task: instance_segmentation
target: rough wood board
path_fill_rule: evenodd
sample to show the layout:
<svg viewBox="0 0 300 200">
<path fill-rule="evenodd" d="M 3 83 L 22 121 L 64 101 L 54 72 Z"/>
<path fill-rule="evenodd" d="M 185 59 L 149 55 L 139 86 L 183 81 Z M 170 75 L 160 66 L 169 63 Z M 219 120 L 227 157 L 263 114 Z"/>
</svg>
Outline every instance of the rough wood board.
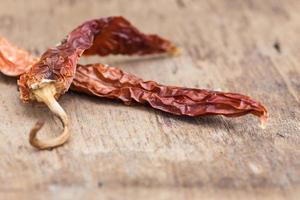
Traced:
<svg viewBox="0 0 300 200">
<path fill-rule="evenodd" d="M 115 65 L 148 79 L 154 79 L 163 83 L 193 87 L 215 88 L 247 94 L 261 100 L 267 107 L 270 112 L 270 120 L 267 129 L 263 130 L 259 128 L 257 119 L 251 116 L 233 119 L 218 117 L 188 118 L 169 115 L 143 106 L 128 107 L 119 102 L 113 102 L 103 99 L 98 99 L 74 93 L 69 93 L 59 100 L 70 116 L 73 125 L 72 138 L 69 143 L 60 148 L 50 151 L 35 151 L 28 143 L 28 131 L 38 118 L 51 119 L 43 131 L 43 137 L 53 136 L 52 132 L 58 132 L 60 124 L 43 105 L 25 105 L 19 102 L 15 79 L 0 76 L 0 156 L 0 199 L 63 199 L 88 197 L 92 199 L 104 198 L 115 199 L 197 199 L 201 198 L 214 199 L 299 199 L 300 191 L 300 86 L 300 2 L 296 0 L 277 1 L 267 0 L 212 0 L 208 1 L 184 0 L 127 1 L 115 0 L 88 0 L 84 1 L 70 0 L 62 1 L 0 0 L 0 34 L 17 44 L 26 48 L 37 54 L 60 41 L 71 29 L 88 19 L 114 15 L 123 15 L 146 32 L 158 33 L 176 42 L 183 50 L 183 55 L 177 58 L 147 59 L 120 57 L 101 58 L 94 57 L 83 62 L 103 62 Z"/>
</svg>

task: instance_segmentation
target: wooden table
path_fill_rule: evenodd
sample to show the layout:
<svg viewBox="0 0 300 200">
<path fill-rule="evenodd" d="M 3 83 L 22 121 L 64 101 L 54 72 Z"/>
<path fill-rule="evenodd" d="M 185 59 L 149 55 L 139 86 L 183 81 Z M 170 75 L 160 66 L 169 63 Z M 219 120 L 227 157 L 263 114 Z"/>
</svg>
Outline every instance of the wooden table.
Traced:
<svg viewBox="0 0 300 200">
<path fill-rule="evenodd" d="M 243 93 L 262 101 L 269 110 L 270 119 L 266 130 L 260 129 L 258 120 L 252 116 L 231 119 L 220 117 L 207 117 L 191 118 L 174 116 L 142 106 L 127 106 L 117 101 L 95 98 L 71 92 L 61 98 L 60 102 L 69 115 L 72 123 L 72 138 L 65 146 L 49 151 L 37 151 L 28 144 L 28 132 L 38 118 L 50 119 L 42 131 L 42 137 L 51 137 L 61 129 L 59 121 L 53 117 L 45 106 L 40 104 L 24 104 L 20 102 L 15 79 L 0 76 L 0 156 L 0 199 L 68 199 L 72 197 L 76 199 L 101 199 L 191 199 L 299 199 L 300 179 L 300 2 L 296 0 L 277 1 L 269 0 L 212 0 L 208 1 L 184 0 L 155 0 L 151 1 L 131 0 L 85 0 L 63 0 L 44 1 L 26 0 L 20 1 L 0 0 L 0 34 L 20 46 L 26 48 L 38 56 L 48 47 L 55 45 L 71 30 L 85 20 L 106 16 L 123 15 L 144 32 L 157 33 L 174 41 L 183 49 L 182 56 L 174 58 L 132 58 L 119 56 L 106 58 L 95 57 L 81 60 L 85 63 L 101 62 L 116 66 L 147 79 L 153 79 L 165 84 L 214 89 Z"/>
</svg>

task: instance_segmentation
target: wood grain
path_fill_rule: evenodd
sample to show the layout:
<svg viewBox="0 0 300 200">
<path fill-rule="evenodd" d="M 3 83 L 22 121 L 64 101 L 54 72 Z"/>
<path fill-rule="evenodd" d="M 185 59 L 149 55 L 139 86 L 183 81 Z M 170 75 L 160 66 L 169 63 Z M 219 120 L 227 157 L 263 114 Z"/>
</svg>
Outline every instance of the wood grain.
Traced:
<svg viewBox="0 0 300 200">
<path fill-rule="evenodd" d="M 95 98 L 71 92 L 59 100 L 71 118 L 72 126 L 72 139 L 63 147 L 49 151 L 37 151 L 28 144 L 28 132 L 37 119 L 50 119 L 42 133 L 44 137 L 50 137 L 60 129 L 59 121 L 53 117 L 45 106 L 38 104 L 22 104 L 19 100 L 15 79 L 0 76 L 0 156 L 0 199 L 92 199 L 240 199 L 299 199 L 300 195 L 300 49 L 300 2 L 296 0 L 212 0 L 208 1 L 188 0 L 141 1 L 137 0 L 126 1 L 116 0 L 64 0 L 43 1 L 25 0 L 0 0 L 0 34 L 20 46 L 28 49 L 37 55 L 58 42 L 73 28 L 85 20 L 104 16 L 123 15 L 143 31 L 151 33 L 158 33 L 176 42 L 183 50 L 183 55 L 175 58 L 131 58 L 122 56 L 105 58 L 94 57 L 82 60 L 82 63 L 101 62 L 116 66 L 147 79 L 153 79 L 165 84 L 214 89 L 244 93 L 262 101 L 270 111 L 270 120 L 265 130 L 260 129 L 257 119 L 251 116 L 232 119 L 220 117 L 205 117 L 193 118 L 173 116 L 141 106 L 126 106 L 119 102 Z"/>
</svg>

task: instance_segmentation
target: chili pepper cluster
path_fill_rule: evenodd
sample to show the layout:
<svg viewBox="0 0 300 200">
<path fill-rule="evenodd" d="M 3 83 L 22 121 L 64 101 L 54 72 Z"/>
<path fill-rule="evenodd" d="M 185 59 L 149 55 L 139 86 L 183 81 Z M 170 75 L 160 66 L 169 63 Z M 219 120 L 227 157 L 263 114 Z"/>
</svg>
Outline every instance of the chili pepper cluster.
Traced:
<svg viewBox="0 0 300 200">
<path fill-rule="evenodd" d="M 60 135 L 52 139 L 42 140 L 37 137 L 37 133 L 42 127 L 45 122 L 38 121 L 30 132 L 29 137 L 30 144 L 39 149 L 50 149 L 64 144 L 70 136 L 70 122 L 66 113 L 56 100 L 70 89 L 79 92 L 94 96 L 120 100 L 127 104 L 136 103 L 146 104 L 156 109 L 177 115 L 197 116 L 208 115 L 221 115 L 229 117 L 235 117 L 251 113 L 259 117 L 264 124 L 267 119 L 267 111 L 263 105 L 247 96 L 234 93 L 228 93 L 191 88 L 166 86 L 153 81 L 146 81 L 134 75 L 124 72 L 118 68 L 105 65 L 100 63 L 84 65 L 78 64 L 79 58 L 83 56 L 94 55 L 104 56 L 111 55 L 140 55 L 163 54 L 176 55 L 179 51 L 173 43 L 157 35 L 151 35 L 142 33 L 123 17 L 110 17 L 87 21 L 70 32 L 66 38 L 58 45 L 45 51 L 40 58 L 32 56 L 29 52 L 13 45 L 4 38 L 0 36 L 0 72 L 9 76 L 19 76 L 18 84 L 20 91 L 20 97 L 23 102 L 31 102 L 35 101 L 45 103 L 53 113 L 61 119 L 64 129 Z"/>
</svg>

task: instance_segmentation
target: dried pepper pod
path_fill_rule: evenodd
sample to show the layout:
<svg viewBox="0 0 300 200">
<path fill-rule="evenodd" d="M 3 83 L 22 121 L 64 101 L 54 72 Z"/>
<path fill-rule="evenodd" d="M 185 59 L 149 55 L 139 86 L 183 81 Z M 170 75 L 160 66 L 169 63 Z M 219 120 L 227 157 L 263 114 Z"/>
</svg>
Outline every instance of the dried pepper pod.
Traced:
<svg viewBox="0 0 300 200">
<path fill-rule="evenodd" d="M 43 54 L 38 62 L 34 64 L 29 71 L 21 76 L 18 82 L 20 90 L 20 97 L 25 102 L 34 101 L 43 102 L 48 106 L 50 110 L 60 118 L 64 127 L 63 132 L 55 138 L 43 141 L 37 138 L 37 132 L 42 127 L 43 123 L 38 122 L 34 128 L 30 131 L 30 144 L 39 149 L 46 149 L 55 147 L 64 144 L 70 135 L 69 126 L 69 121 L 66 113 L 58 103 L 57 99 L 69 89 L 74 77 L 77 63 L 79 58 L 86 50 L 90 49 L 85 55 L 97 54 L 102 55 L 107 55 L 109 51 L 112 54 L 127 54 L 129 55 L 136 54 L 140 55 L 167 52 L 174 53 L 177 49 L 168 41 L 152 35 L 148 36 L 141 33 L 131 26 L 130 23 L 121 17 L 108 17 L 89 21 L 84 23 L 72 31 L 65 40 L 55 47 L 49 49 Z M 114 38 L 106 42 L 104 40 L 114 36 Z M 118 26 L 120 29 L 121 34 L 118 34 Z M 151 44 L 154 40 L 156 44 Z M 98 49 L 98 45 L 103 46 Z"/>
<path fill-rule="evenodd" d="M 144 104 L 148 104 L 153 108 L 177 115 L 197 116 L 206 115 L 221 115 L 229 117 L 235 117 L 248 114 L 259 116 L 263 125 L 267 121 L 267 111 L 263 105 L 247 96 L 234 93 L 228 93 L 198 89 L 186 88 L 182 87 L 166 86 L 157 83 L 153 81 L 145 81 L 131 74 L 124 72 L 118 68 L 106 66 L 102 64 L 93 64 L 89 65 L 78 65 L 76 75 L 71 87 L 73 90 L 95 96 L 121 100 L 127 104 L 134 102 L 138 102 Z"/>
<path fill-rule="evenodd" d="M 197 89 L 161 85 L 153 81 L 145 81 L 131 74 L 126 73 L 121 70 L 114 67 L 109 67 L 102 64 L 81 65 L 77 64 L 76 75 L 73 80 L 71 87 L 72 90 L 95 96 L 121 100 L 127 104 L 131 104 L 132 102 L 136 102 L 144 104 L 148 104 L 154 108 L 177 115 L 197 116 L 206 115 L 222 115 L 230 117 L 235 117 L 247 114 L 251 114 L 259 116 L 263 125 L 267 120 L 267 111 L 263 105 L 247 96 L 234 93 L 228 93 Z M 43 123 L 37 123 L 31 132 L 31 144 L 39 148 L 48 148 L 60 145 L 67 140 L 69 134 L 63 133 L 60 137 L 56 138 L 50 144 L 48 140 L 44 145 L 41 141 L 36 141 L 36 132 L 42 127 Z M 49 104 L 54 113 L 61 115 L 62 121 L 67 121 L 67 117 L 54 98 L 49 98 L 54 102 L 50 102 L 48 97 L 44 101 Z M 57 91 L 55 87 L 48 89 L 54 82 L 49 81 L 48 85 L 42 86 L 36 94 L 34 94 L 37 100 L 46 93 L 53 92 L 50 96 L 55 95 L 53 91 Z M 15 73 L 12 68 L 10 74 Z M 19 81 L 20 85 L 25 81 Z M 24 71 L 28 68 L 24 66 Z"/>
<path fill-rule="evenodd" d="M 110 21 L 107 26 L 103 27 L 100 34 L 98 34 L 95 38 L 92 46 L 83 53 L 83 55 L 94 55 L 96 54 L 101 56 L 122 54 L 120 55 L 146 55 L 167 53 L 172 55 L 176 55 L 179 53 L 179 49 L 175 45 L 169 41 L 157 35 L 153 34 L 149 34 L 147 35 L 142 33 L 129 22 L 129 21 L 122 17 L 111 17 L 111 18 L 106 19 Z M 102 23 L 107 23 L 106 21 Z"/>
</svg>

